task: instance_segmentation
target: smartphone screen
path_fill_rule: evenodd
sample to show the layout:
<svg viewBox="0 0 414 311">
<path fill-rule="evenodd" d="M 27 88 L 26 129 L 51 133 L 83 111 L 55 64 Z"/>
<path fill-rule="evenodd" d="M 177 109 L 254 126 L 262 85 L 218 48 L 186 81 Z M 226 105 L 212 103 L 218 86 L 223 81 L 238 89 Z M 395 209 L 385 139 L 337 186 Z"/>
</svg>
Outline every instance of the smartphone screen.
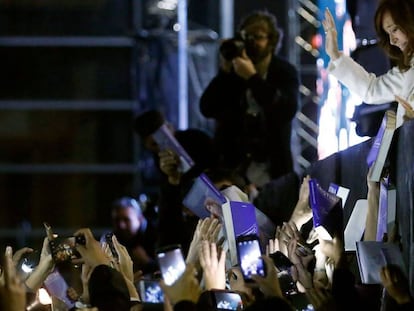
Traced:
<svg viewBox="0 0 414 311">
<path fill-rule="evenodd" d="M 157 280 L 141 280 L 140 279 L 138 288 L 140 295 L 141 298 L 144 303 L 155 303 L 153 304 L 161 303 L 161 305 L 164 301 L 164 295 L 162 290 L 160 286 L 159 285 L 159 281 Z"/>
<path fill-rule="evenodd" d="M 270 254 L 270 256 L 272 259 L 275 265 L 278 269 L 280 271 L 284 271 L 289 270 L 292 265 L 293 265 L 289 258 L 281 252 L 280 251 L 276 251 L 275 253 Z"/>
<path fill-rule="evenodd" d="M 77 252 L 76 247 L 76 238 L 73 236 L 69 237 L 57 237 L 50 241 L 49 243 L 52 255 L 53 258 L 55 262 L 62 262 L 69 261 L 73 259 L 80 258 L 80 254 Z"/>
<path fill-rule="evenodd" d="M 293 265 L 289 258 L 279 251 L 277 251 L 270 255 L 275 265 L 279 269 L 278 277 L 282 293 L 286 296 L 294 295 L 298 293 L 298 288 L 297 290 L 296 284 L 291 275 L 291 268 Z"/>
<path fill-rule="evenodd" d="M 106 243 L 108 246 L 114 259 L 118 261 L 119 260 L 119 256 L 118 253 L 115 248 L 112 238 L 114 234 L 113 232 L 108 232 L 104 234 L 103 234 L 100 239 L 100 243 Z"/>
<path fill-rule="evenodd" d="M 298 294 L 298 290 L 296 284 L 296 283 L 293 279 L 290 272 L 290 269 L 286 270 L 285 270 L 278 273 L 278 278 L 282 292 L 285 296 L 295 295 Z"/>
<path fill-rule="evenodd" d="M 213 303 L 216 307 L 217 310 L 241 310 L 243 309 L 243 305 L 241 297 L 239 293 L 223 290 L 213 290 L 212 292 L 213 298 Z"/>
<path fill-rule="evenodd" d="M 179 245 L 173 245 L 157 250 L 157 257 L 163 279 L 166 285 L 171 285 L 181 276 L 185 269 L 186 265 Z"/>
<path fill-rule="evenodd" d="M 263 260 L 261 257 L 261 249 L 258 237 L 254 235 L 244 236 L 237 238 L 236 244 L 237 246 L 237 251 L 239 262 L 240 267 L 245 281 L 253 281 L 251 278 L 252 275 L 258 275 L 265 276 L 265 265 Z"/>
</svg>

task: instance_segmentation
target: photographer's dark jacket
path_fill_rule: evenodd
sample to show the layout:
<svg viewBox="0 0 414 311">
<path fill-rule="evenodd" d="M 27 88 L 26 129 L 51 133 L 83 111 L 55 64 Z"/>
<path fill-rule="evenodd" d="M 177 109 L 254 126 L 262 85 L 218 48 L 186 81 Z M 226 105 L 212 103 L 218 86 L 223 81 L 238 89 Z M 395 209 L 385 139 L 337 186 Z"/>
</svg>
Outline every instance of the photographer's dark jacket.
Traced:
<svg viewBox="0 0 414 311">
<path fill-rule="evenodd" d="M 222 155 L 224 165 L 233 168 L 247 166 L 250 159 L 259 162 L 268 162 L 270 169 L 270 177 L 275 178 L 293 171 L 293 164 L 291 152 L 291 123 L 298 109 L 299 91 L 299 80 L 297 71 L 293 65 L 274 55 L 271 60 L 267 73 L 263 79 L 258 73 L 246 81 L 234 73 L 227 73 L 220 71 L 207 87 L 200 100 L 200 110 L 205 117 L 215 119 L 216 123 L 215 140 L 219 151 Z M 254 99 L 254 105 L 249 104 L 249 97 Z"/>
</svg>

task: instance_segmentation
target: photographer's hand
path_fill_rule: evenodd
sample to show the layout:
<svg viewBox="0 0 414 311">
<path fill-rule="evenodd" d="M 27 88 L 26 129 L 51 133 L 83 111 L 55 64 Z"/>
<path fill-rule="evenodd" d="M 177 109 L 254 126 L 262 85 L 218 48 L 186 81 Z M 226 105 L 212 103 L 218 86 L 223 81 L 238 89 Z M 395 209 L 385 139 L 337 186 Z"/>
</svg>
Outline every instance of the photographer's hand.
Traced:
<svg viewBox="0 0 414 311">
<path fill-rule="evenodd" d="M 249 57 L 247 55 L 245 51 L 243 51 L 243 56 L 241 57 L 237 57 L 232 60 L 232 62 L 235 73 L 244 79 L 247 80 L 257 73 L 256 69 L 253 63 Z"/>
<path fill-rule="evenodd" d="M 220 54 L 220 68 L 223 72 L 228 73 L 230 73 L 232 70 L 233 66 L 232 61 L 230 61 L 225 58 L 224 58 L 222 54 Z"/>
</svg>

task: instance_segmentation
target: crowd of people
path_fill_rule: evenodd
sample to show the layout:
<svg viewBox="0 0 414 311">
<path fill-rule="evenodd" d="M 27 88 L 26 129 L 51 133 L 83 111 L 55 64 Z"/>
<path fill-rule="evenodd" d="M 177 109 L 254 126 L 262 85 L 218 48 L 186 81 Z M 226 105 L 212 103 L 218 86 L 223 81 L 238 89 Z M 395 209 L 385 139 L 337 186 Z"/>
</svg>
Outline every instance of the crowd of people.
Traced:
<svg viewBox="0 0 414 311">
<path fill-rule="evenodd" d="M 43 246 L 34 264 L 26 271 L 28 258 L 37 252 L 27 247 L 17 250 L 7 245 L 1 263 L 0 286 L 0 311 L 18 311 L 35 309 L 43 286 L 49 293 L 55 310 L 224 310 L 413 310 L 414 302 L 408 278 L 403 269 L 395 265 L 384 265 L 377 273 L 381 282 L 373 286 L 362 283 L 351 267 L 355 254 L 349 254 L 344 247 L 344 228 L 337 228 L 332 240 L 323 240 L 313 227 L 313 212 L 310 206 L 309 174 L 297 180 L 294 202 L 283 202 L 283 212 L 266 215 L 275 223 L 274 237 L 262 244 L 260 258 L 253 258 L 247 275 L 241 264 L 233 265 L 228 252 L 230 241 L 226 236 L 224 219 L 217 212 L 201 220 L 182 204 L 183 198 L 199 174 L 205 173 L 220 193 L 232 201 L 236 198 L 258 204 L 269 199 L 267 184 L 294 175 L 290 145 L 291 122 L 298 108 L 299 82 L 296 68 L 275 54 L 282 34 L 273 15 L 260 11 L 252 14 L 242 21 L 236 38 L 226 41 L 221 52 L 220 69 L 201 97 L 200 110 L 204 116 L 215 120 L 216 128 L 213 138 L 196 128 L 177 132 L 168 124 L 170 133 L 194 161 L 187 168 L 175 150 L 160 148 L 154 135 L 161 126 L 168 123 L 160 111 L 146 111 L 135 119 L 134 129 L 146 148 L 152 153 L 160 175 L 156 219 L 147 217 L 136 199 L 122 196 L 112 203 L 113 231 L 97 240 L 90 228 L 81 228 L 63 240 L 47 224 Z M 414 117 L 412 89 L 414 40 L 414 0 L 381 0 L 376 11 L 375 24 L 380 44 L 397 66 L 379 78 L 368 73 L 348 56 L 342 55 L 338 48 L 334 19 L 328 9 L 322 22 L 326 35 L 326 52 L 331 57 L 328 71 L 369 104 L 398 100 L 397 118 L 399 125 Z M 367 179 L 369 204 L 362 241 L 376 241 L 380 184 Z M 173 244 L 179 266 L 169 266 L 166 273 L 161 263 L 160 254 L 165 257 Z M 398 236 L 389 234 L 387 243 L 398 243 Z M 146 280 L 153 282 L 147 295 L 144 287 Z M 258 206 L 265 214 L 267 207 Z"/>
</svg>

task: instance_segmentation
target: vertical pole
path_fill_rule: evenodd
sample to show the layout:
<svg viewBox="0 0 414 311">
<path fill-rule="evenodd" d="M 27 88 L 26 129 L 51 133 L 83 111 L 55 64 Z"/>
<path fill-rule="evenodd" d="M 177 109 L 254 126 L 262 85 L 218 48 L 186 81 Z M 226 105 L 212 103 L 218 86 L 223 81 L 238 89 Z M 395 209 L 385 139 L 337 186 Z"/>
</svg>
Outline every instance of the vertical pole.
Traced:
<svg viewBox="0 0 414 311">
<path fill-rule="evenodd" d="M 234 0 L 220 0 L 220 37 L 223 38 L 230 38 L 234 36 Z"/>
<path fill-rule="evenodd" d="M 187 0 L 178 0 L 177 12 L 179 29 L 178 30 L 178 98 L 178 129 L 184 129 L 188 128 L 188 84 L 188 74 L 187 69 L 188 65 L 187 44 Z"/>
</svg>

